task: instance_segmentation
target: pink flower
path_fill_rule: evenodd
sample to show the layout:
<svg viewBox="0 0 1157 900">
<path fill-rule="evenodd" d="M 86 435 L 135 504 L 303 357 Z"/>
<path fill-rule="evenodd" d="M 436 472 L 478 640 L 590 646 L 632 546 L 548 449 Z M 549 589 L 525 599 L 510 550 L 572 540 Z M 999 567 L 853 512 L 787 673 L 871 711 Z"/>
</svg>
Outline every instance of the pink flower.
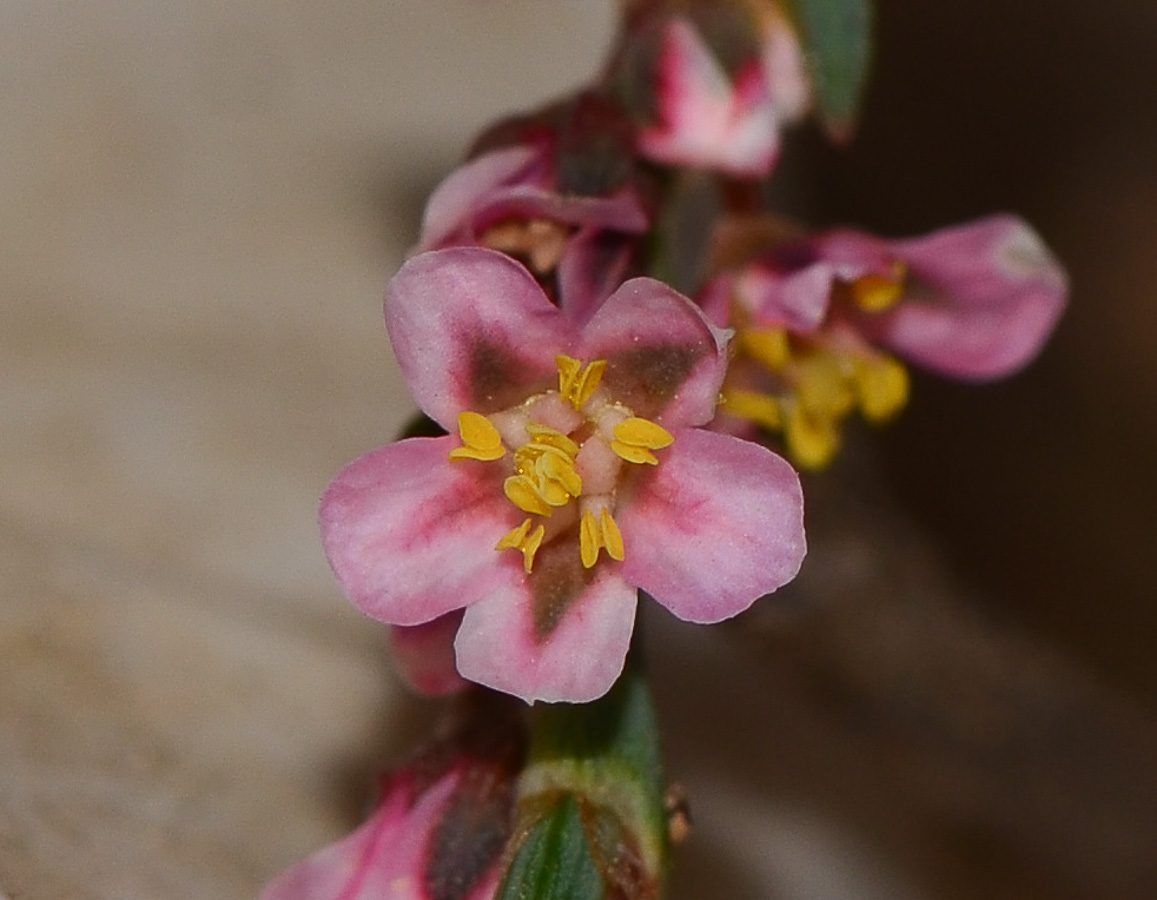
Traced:
<svg viewBox="0 0 1157 900">
<path fill-rule="evenodd" d="M 632 279 L 617 289 L 589 318 L 555 306 L 523 267 L 501 254 L 479 248 L 460 248 L 417 255 L 398 272 L 387 291 L 385 320 L 404 375 L 422 411 L 452 433 L 441 438 L 410 438 L 371 453 L 348 466 L 328 488 L 320 513 L 325 551 L 344 590 L 364 612 L 387 623 L 414 626 L 464 608 L 454 647 L 461 676 L 526 699 L 581 702 L 603 695 L 623 668 L 640 588 L 688 622 L 715 622 L 731 616 L 794 577 L 804 554 L 801 494 L 796 474 L 782 459 L 754 444 L 698 428 L 711 420 L 727 362 L 723 337 L 686 298 L 652 279 Z"/>
<path fill-rule="evenodd" d="M 523 732 L 505 711 L 493 705 L 478 705 L 475 716 L 494 715 L 495 723 L 478 723 L 427 749 L 409 765 L 384 778 L 379 800 L 371 816 L 352 834 L 289 868 L 266 886 L 260 900 L 433 900 L 450 896 L 464 900 L 490 900 L 501 876 L 500 857 L 513 827 L 516 778 L 524 762 Z"/>
<path fill-rule="evenodd" d="M 1067 287 L 1065 273 L 1032 229 L 1016 217 L 1000 215 L 912 239 L 888 240 L 850 230 L 837 230 L 775 244 L 757 260 L 719 277 L 707 287 L 700 302 L 715 321 L 736 327 L 737 357 L 725 385 L 721 421 L 754 423 L 784 433 L 790 457 L 802 467 L 824 466 L 837 451 L 841 420 L 858 409 L 869 421 L 885 421 L 900 410 L 908 397 L 908 374 L 895 355 L 935 372 L 964 380 L 985 380 L 1011 374 L 1038 354 L 1064 308 Z"/>
<path fill-rule="evenodd" d="M 655 73 L 656 121 L 638 131 L 639 152 L 655 161 L 668 165 L 713 168 L 744 178 L 762 178 L 769 174 L 779 154 L 779 133 L 783 125 L 799 117 L 807 106 L 809 95 L 802 50 L 794 33 L 781 16 L 768 16 L 763 43 L 729 76 L 691 21 L 678 17 L 669 19 L 663 27 Z"/>
<path fill-rule="evenodd" d="M 464 164 L 443 181 L 429 199 L 424 215 L 418 251 L 461 246 L 486 246 L 521 260 L 536 276 L 557 286 L 557 294 L 567 293 L 569 304 L 594 309 L 623 278 L 636 242 L 648 228 L 648 217 L 633 185 L 628 181 L 605 193 L 579 193 L 562 184 L 556 169 L 557 137 L 543 126 L 536 137 L 486 153 Z M 581 109 L 588 105 L 579 100 L 570 105 Z"/>
</svg>

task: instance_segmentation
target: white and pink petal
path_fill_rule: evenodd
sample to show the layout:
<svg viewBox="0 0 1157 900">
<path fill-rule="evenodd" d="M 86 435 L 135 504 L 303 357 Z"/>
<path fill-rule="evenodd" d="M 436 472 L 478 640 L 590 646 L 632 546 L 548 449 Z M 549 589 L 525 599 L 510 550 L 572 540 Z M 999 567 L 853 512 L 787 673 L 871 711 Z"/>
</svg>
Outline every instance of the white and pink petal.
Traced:
<svg viewBox="0 0 1157 900">
<path fill-rule="evenodd" d="M 584 359 L 607 359 L 608 365 L 603 381 L 613 398 L 631 408 L 634 414 L 659 421 L 667 428 L 703 424 L 711 419 L 726 370 L 726 344 L 730 334 L 713 326 L 697 306 L 664 283 L 648 278 L 634 278 L 622 285 L 601 306 L 583 330 L 580 352 Z"/>
<path fill-rule="evenodd" d="M 489 593 L 518 584 L 522 567 L 493 549 L 497 541 L 519 522 L 519 512 L 503 496 L 496 464 L 471 461 L 451 462 L 447 454 L 460 443 L 456 436 L 407 439 L 375 451 L 352 462 L 332 482 L 324 495 L 319 514 L 324 551 L 345 593 L 365 614 L 390 624 L 419 625 L 460 608 Z"/>
<path fill-rule="evenodd" d="M 536 391 L 546 389 L 557 378 L 556 355 L 575 343 L 574 328 L 522 265 L 502 253 L 480 248 L 454 248 L 421 254 L 409 260 L 389 282 L 385 303 L 386 322 L 393 347 L 409 389 L 423 411 L 450 432 L 455 430 L 457 414 L 465 410 L 487 413 L 510 407 Z"/>
<path fill-rule="evenodd" d="M 604 562 L 590 570 L 582 569 L 576 541 L 560 541 L 543 547 L 536 559 L 532 576 L 517 590 L 495 590 L 468 608 L 456 641 L 459 672 L 468 679 L 532 702 L 587 702 L 604 695 L 621 673 L 630 643 L 637 601 L 637 591 L 620 577 L 614 563 Z"/>
<path fill-rule="evenodd" d="M 657 467 L 644 473 L 636 493 L 617 516 L 626 549 L 622 575 L 685 621 L 709 623 L 729 618 L 749 607 L 756 599 L 783 586 L 797 574 L 806 551 L 803 523 L 803 500 L 798 476 L 787 462 L 762 446 L 730 436 L 698 429 L 680 429 Z"/>
</svg>

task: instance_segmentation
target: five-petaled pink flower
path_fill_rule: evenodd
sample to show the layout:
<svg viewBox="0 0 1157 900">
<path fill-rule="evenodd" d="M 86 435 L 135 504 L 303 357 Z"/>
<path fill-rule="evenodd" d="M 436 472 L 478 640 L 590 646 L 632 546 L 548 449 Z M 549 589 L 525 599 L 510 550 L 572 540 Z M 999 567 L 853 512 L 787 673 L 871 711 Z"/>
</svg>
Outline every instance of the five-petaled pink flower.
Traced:
<svg viewBox="0 0 1157 900">
<path fill-rule="evenodd" d="M 1033 230 L 1016 216 L 998 215 L 912 239 L 888 240 L 846 229 L 776 242 L 754 261 L 722 274 L 706 287 L 700 301 L 714 321 L 735 327 L 737 355 L 724 390 L 719 423 L 729 430 L 728 421 L 753 423 L 783 433 L 790 458 L 800 466 L 818 469 L 830 460 L 838 447 L 840 422 L 857 409 L 870 421 L 886 421 L 905 404 L 908 392 L 907 371 L 895 355 L 932 371 L 966 380 L 986 380 L 1010 374 L 1030 361 L 1040 350 L 1064 309 L 1067 287 L 1065 272 Z"/>
<path fill-rule="evenodd" d="M 784 460 L 755 444 L 700 428 L 711 420 L 727 363 L 725 338 L 690 301 L 658 281 L 641 278 L 625 282 L 592 315 L 575 315 L 551 303 L 525 268 L 502 254 L 479 248 L 457 248 L 418 255 L 401 268 L 386 293 L 386 322 L 402 371 L 421 410 L 452 433 L 438 438 L 410 438 L 378 450 L 350 464 L 327 489 L 320 515 L 326 553 L 344 590 L 365 613 L 391 624 L 413 626 L 464 608 L 455 643 L 457 666 L 463 677 L 526 699 L 581 702 L 601 696 L 619 675 L 629 646 L 640 588 L 684 620 L 707 623 L 729 618 L 794 577 L 803 558 L 802 499 L 797 475 Z"/>
</svg>

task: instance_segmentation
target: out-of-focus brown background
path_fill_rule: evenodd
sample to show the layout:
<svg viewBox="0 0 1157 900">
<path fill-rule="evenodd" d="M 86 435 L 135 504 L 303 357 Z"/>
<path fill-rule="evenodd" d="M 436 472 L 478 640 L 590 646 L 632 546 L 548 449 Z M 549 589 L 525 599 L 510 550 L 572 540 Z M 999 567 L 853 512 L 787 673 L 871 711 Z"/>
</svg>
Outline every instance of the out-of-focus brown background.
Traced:
<svg viewBox="0 0 1157 900">
<path fill-rule="evenodd" d="M 413 239 L 422 198 L 486 121 L 560 93 L 595 69 L 611 32 L 610 0 L 373 0 L 163 4 L 0 1 L 0 412 L 0 761 L 0 894 L 17 898 L 248 897 L 283 866 L 353 827 L 379 765 L 400 753 L 430 714 L 399 691 L 385 655 L 382 630 L 347 607 L 329 577 L 315 538 L 315 499 L 342 463 L 388 439 L 410 410 L 380 327 L 380 290 Z M 675 864 L 677 898 L 1149 898 L 1157 881 L 1157 616 L 1149 583 L 1157 489 L 1157 369 L 1150 361 L 1157 318 L 1157 7 L 1135 0 L 1080 4 L 881 0 L 878 62 L 857 144 L 840 152 L 800 134 L 784 167 L 795 212 L 902 236 L 1007 208 L 1032 220 L 1073 273 L 1073 306 L 1040 363 L 1007 384 L 972 388 L 919 378 L 911 407 L 890 431 L 857 437 L 845 462 L 808 486 L 813 554 L 797 586 L 730 626 L 701 630 L 652 616 L 654 661 L 673 774 L 690 788 L 697 829 Z"/>
</svg>

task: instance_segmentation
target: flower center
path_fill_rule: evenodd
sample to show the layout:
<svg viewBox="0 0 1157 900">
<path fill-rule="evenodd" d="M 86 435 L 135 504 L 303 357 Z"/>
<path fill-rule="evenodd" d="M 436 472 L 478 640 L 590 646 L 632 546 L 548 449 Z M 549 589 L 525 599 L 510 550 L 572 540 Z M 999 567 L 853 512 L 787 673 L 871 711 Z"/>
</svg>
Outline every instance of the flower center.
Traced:
<svg viewBox="0 0 1157 900">
<path fill-rule="evenodd" d="M 524 572 L 530 573 L 540 546 L 549 541 L 577 536 L 579 558 L 586 569 L 594 566 L 603 550 L 612 560 L 623 561 L 625 553 L 624 540 L 614 517 L 618 486 L 629 465 L 659 465 L 655 452 L 671 445 L 675 438 L 657 423 L 634 415 L 629 408 L 611 399 L 601 381 L 608 365 L 604 359 L 586 363 L 563 354 L 555 358 L 559 374 L 559 388 L 531 396 L 519 406 L 486 416 L 468 410 L 458 414 L 458 427 L 462 445 L 450 451 L 450 460 L 491 462 L 503 459 L 512 447 L 512 467 L 502 484 L 507 499 L 529 517 L 499 540 L 495 550 L 519 550 L 523 555 Z"/>
<path fill-rule="evenodd" d="M 788 332 L 785 328 L 750 325 L 739 311 L 735 316 L 737 360 L 748 360 L 760 373 L 759 379 L 744 378 L 733 365 L 724 386 L 720 411 L 783 434 L 788 453 L 797 465 L 813 470 L 827 466 L 839 448 L 842 421 L 857 410 L 870 422 L 881 423 L 895 416 L 907 402 L 909 387 L 907 368 L 895 358 L 866 345 L 854 331 L 837 321 L 805 335 Z M 844 286 L 861 310 L 877 312 L 891 307 L 898 299 L 902 288 L 897 281 L 870 275 Z"/>
</svg>

